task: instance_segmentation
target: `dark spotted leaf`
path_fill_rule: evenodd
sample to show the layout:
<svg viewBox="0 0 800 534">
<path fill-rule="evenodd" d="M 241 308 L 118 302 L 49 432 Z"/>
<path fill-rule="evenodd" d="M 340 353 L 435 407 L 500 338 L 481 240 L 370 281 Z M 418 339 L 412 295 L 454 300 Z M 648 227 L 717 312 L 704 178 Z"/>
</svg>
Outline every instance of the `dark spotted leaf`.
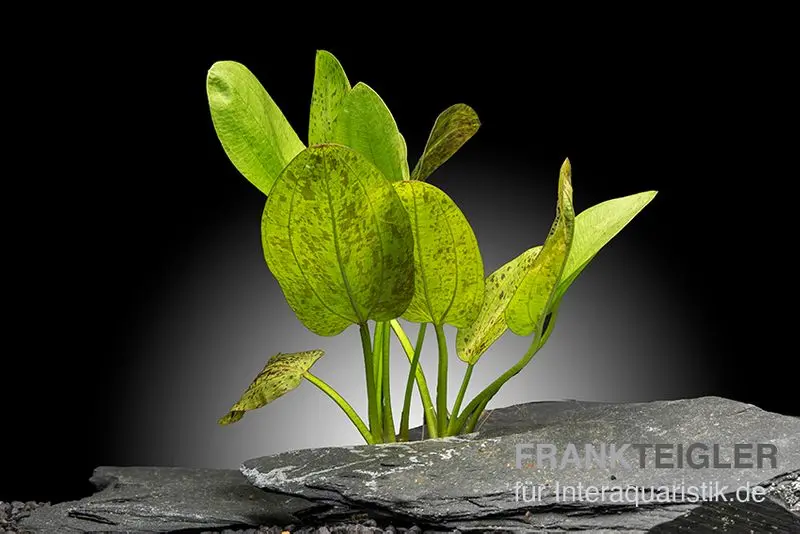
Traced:
<svg viewBox="0 0 800 534">
<path fill-rule="evenodd" d="M 441 325 L 450 324 L 459 327 L 466 327 L 474 321 L 479 311 L 484 292 L 483 265 L 477 241 L 471 227 L 463 214 L 449 196 L 435 186 L 418 181 L 404 180 L 393 184 L 409 215 L 414 237 L 415 286 L 414 296 L 403 317 L 412 322 L 423 322 Z"/>
<path fill-rule="evenodd" d="M 480 126 L 480 122 L 476 113 L 470 106 L 463 104 L 455 104 L 441 113 L 436 120 L 422 155 L 411 174 L 412 179 L 424 181 L 440 166 L 452 156 L 476 133 Z"/>
<path fill-rule="evenodd" d="M 334 142 L 333 125 L 342 108 L 343 102 L 351 88 L 349 81 L 339 61 L 330 53 L 323 50 L 318 50 L 316 57 L 315 74 L 309 121 L 309 145 Z"/>
<path fill-rule="evenodd" d="M 553 301 L 557 285 L 563 272 L 573 239 L 575 218 L 572 200 L 571 167 L 568 159 L 562 166 L 559 179 L 556 216 L 548 236 L 533 264 L 521 281 L 506 310 L 505 316 L 509 328 L 516 334 L 525 336 L 535 332 L 539 333 L 547 313 Z"/>
<path fill-rule="evenodd" d="M 459 328 L 456 341 L 457 354 L 461 360 L 472 364 L 476 363 L 489 347 L 503 335 L 508 328 L 505 317 L 505 311 L 511 299 L 525 275 L 531 268 L 542 247 L 538 246 L 528 250 L 501 267 L 486 278 L 483 302 L 476 320 L 465 328 Z"/>
<path fill-rule="evenodd" d="M 400 316 L 409 304 L 414 291 L 413 238 L 408 215 L 392 185 L 366 158 L 354 150 L 338 145 L 319 145 L 307 149 L 295 158 L 279 177 L 266 204 L 262 221 L 262 238 L 267 264 L 279 283 L 289 304 L 306 327 L 313 332 L 325 336 L 335 335 L 351 324 L 362 324 L 369 320 L 386 321 Z"/>
<path fill-rule="evenodd" d="M 270 358 L 266 365 L 227 414 L 219 420 L 219 424 L 227 425 L 241 420 L 245 413 L 264 406 L 299 386 L 302 380 L 303 376 L 324 353 L 321 349 L 302 352 L 285 354 L 279 353 Z"/>
</svg>

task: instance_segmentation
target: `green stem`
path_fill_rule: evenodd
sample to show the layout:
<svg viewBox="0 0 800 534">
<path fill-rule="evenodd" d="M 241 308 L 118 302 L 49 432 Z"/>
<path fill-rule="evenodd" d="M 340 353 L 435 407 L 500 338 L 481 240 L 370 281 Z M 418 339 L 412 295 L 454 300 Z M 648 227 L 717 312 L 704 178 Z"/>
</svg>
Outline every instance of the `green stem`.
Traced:
<svg viewBox="0 0 800 534">
<path fill-rule="evenodd" d="M 380 326 L 382 332 L 381 339 L 383 345 L 382 350 L 382 379 L 383 383 L 382 388 L 383 392 L 382 397 L 383 433 L 385 443 L 386 442 L 392 443 L 396 441 L 396 434 L 393 416 L 391 400 L 390 363 L 390 336 L 388 323 L 382 322 Z"/>
<path fill-rule="evenodd" d="M 437 428 L 439 435 L 444 436 L 447 430 L 448 422 L 447 402 L 448 360 L 448 354 L 445 334 L 442 325 L 434 324 L 437 339 L 439 360 L 438 364 L 437 385 L 437 408 L 438 421 Z"/>
<path fill-rule="evenodd" d="M 403 408 L 401 416 L 400 431 L 400 437 L 401 441 L 408 441 L 409 437 L 409 429 L 410 407 L 413 390 L 413 386 L 418 366 L 427 326 L 427 323 L 421 323 L 408 375 L 404 398 Z"/>
<path fill-rule="evenodd" d="M 424 409 L 425 419 L 430 438 L 437 438 L 439 435 L 437 428 L 437 417 L 422 367 L 418 365 L 415 372 L 415 376 L 418 389 L 420 393 L 421 401 Z M 402 346 L 409 360 L 413 362 L 415 350 L 400 324 L 397 320 L 392 320 L 390 324 Z"/>
<path fill-rule="evenodd" d="M 480 392 L 468 405 L 461 416 L 457 418 L 456 423 L 452 426 L 454 433 L 459 433 L 466 421 L 467 417 L 483 403 L 487 403 L 505 383 L 521 371 L 530 361 L 543 344 L 546 339 L 539 335 L 537 335 L 535 340 L 531 345 L 528 350 L 518 362 Z"/>
<path fill-rule="evenodd" d="M 375 388 L 375 392 L 377 415 L 378 420 L 383 420 L 383 355 L 384 345 L 383 341 L 384 331 L 383 326 L 385 322 L 376 322 L 374 332 L 373 345 L 374 378 Z"/>
<path fill-rule="evenodd" d="M 471 378 L 474 367 L 474 363 L 469 363 L 465 371 L 464 377 L 453 408 L 446 435 L 453 435 L 455 428 L 455 423 L 459 414 L 462 403 Z"/>
<path fill-rule="evenodd" d="M 465 426 L 465 433 L 470 433 L 474 431 L 477 424 L 480 420 L 481 416 L 484 412 L 487 405 L 490 399 L 487 399 L 481 403 L 475 411 L 468 419 Z"/>
<path fill-rule="evenodd" d="M 316 386 L 331 398 L 345 413 L 358 430 L 368 444 L 375 444 L 375 440 L 369 429 L 361 418 L 348 402 L 336 391 L 321 379 L 307 371 L 303 376 L 309 381 Z"/>
<path fill-rule="evenodd" d="M 382 434 L 381 429 L 380 420 L 378 416 L 374 365 L 369 329 L 366 323 L 361 323 L 359 328 L 364 355 L 369 417 L 370 429 L 375 440 L 379 441 Z"/>
</svg>

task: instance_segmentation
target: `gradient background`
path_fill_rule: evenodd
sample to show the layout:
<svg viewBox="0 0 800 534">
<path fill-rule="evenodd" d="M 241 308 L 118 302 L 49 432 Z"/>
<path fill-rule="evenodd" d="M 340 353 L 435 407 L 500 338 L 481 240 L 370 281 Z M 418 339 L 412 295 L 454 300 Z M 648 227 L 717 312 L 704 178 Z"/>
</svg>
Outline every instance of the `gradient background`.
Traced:
<svg viewBox="0 0 800 534">
<path fill-rule="evenodd" d="M 361 439 L 335 405 L 309 384 L 230 428 L 215 424 L 273 353 L 323 348 L 328 352 L 314 370 L 364 412 L 362 357 L 355 327 L 336 338 L 320 338 L 304 330 L 287 305 L 262 256 L 258 226 L 265 197 L 234 170 L 216 139 L 205 100 L 205 72 L 215 60 L 234 59 L 247 65 L 262 82 L 304 140 L 316 48 L 328 48 L 340 58 L 352 82 L 365 81 L 384 97 L 407 140 L 413 167 L 438 112 L 457 101 L 473 105 L 484 123 L 478 134 L 431 179 L 457 202 L 478 234 L 487 274 L 545 237 L 553 215 L 558 168 L 567 155 L 572 161 L 577 210 L 607 199 L 651 189 L 661 191 L 652 204 L 599 255 L 566 295 L 554 334 L 539 357 L 495 397 L 491 407 L 542 399 L 633 401 L 719 394 L 783 413 L 800 413 L 787 353 L 771 332 L 782 331 L 780 313 L 765 302 L 780 286 L 780 255 L 769 240 L 777 240 L 780 177 L 788 178 L 770 135 L 780 105 L 771 68 L 744 37 L 712 38 L 699 27 L 683 35 L 680 46 L 668 39 L 598 37 L 582 43 L 543 39 L 509 42 L 365 44 L 349 47 L 321 38 L 304 46 L 266 37 L 258 43 L 224 43 L 150 30 L 129 41 L 111 31 L 100 39 L 74 37 L 29 62 L 19 79 L 27 85 L 16 110 L 29 117 L 23 137 L 48 150 L 23 154 L 29 173 L 12 183 L 16 215 L 7 239 L 16 256 L 8 282 L 9 346 L 0 375 L 6 434 L 2 441 L 11 461 L 0 469 L 0 499 L 61 500 L 83 496 L 92 467 L 100 464 L 235 467 L 246 458 L 302 447 L 356 443 Z M 469 391 L 471 396 L 518 359 L 528 342 L 509 333 L 479 363 Z M 407 364 L 395 344 L 395 398 L 401 395 Z M 434 339 L 430 337 L 424 365 L 435 383 Z M 454 396 L 464 367 L 453 356 L 450 396 Z M 416 402 L 411 417 L 418 422 L 422 414 Z"/>
</svg>

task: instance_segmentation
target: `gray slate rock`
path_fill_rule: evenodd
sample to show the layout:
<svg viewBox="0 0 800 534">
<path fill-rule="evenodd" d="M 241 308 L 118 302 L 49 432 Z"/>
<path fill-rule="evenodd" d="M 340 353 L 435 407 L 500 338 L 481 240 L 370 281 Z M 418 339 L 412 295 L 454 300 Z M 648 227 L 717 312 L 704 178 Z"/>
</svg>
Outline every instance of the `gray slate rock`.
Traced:
<svg viewBox="0 0 800 534">
<path fill-rule="evenodd" d="M 304 499 L 272 494 L 255 488 L 236 470 L 193 469 L 158 467 L 101 467 L 96 469 L 91 481 L 100 492 L 81 500 L 39 508 L 21 522 L 25 531 L 42 532 L 163 532 L 194 529 L 205 530 L 265 525 L 286 525 L 298 522 L 297 512 L 311 512 L 316 505 Z"/>
<path fill-rule="evenodd" d="M 800 467 L 800 419 L 766 412 L 754 406 L 716 397 L 628 404 L 587 403 L 578 401 L 531 403 L 492 411 L 479 433 L 462 437 L 375 446 L 339 447 L 297 451 L 246 461 L 241 472 L 257 487 L 303 498 L 326 507 L 309 513 L 297 510 L 302 521 L 339 517 L 362 511 L 376 518 L 465 531 L 511 530 L 516 531 L 611 530 L 644 531 L 686 515 L 708 503 L 684 501 L 672 495 L 660 502 L 621 502 L 610 495 L 620 495 L 614 488 L 660 489 L 715 484 L 728 496 L 742 486 L 769 488 L 769 503 L 796 519 L 785 509 L 797 504 L 796 482 Z M 778 448 L 778 468 L 655 468 L 653 449 L 648 450 L 646 466 L 639 467 L 639 451 L 629 448 L 623 456 L 631 465 L 551 468 L 547 466 L 516 466 L 516 445 L 554 444 L 561 455 L 570 442 L 582 449 L 585 444 L 714 444 L 721 445 L 721 461 L 729 460 L 734 443 L 771 443 Z M 609 495 L 598 503 L 557 494 L 566 486 L 609 487 Z M 534 485 L 542 490 L 536 499 L 524 502 L 518 483 L 529 490 Z M 654 500 L 652 494 L 642 494 L 641 500 Z"/>
</svg>

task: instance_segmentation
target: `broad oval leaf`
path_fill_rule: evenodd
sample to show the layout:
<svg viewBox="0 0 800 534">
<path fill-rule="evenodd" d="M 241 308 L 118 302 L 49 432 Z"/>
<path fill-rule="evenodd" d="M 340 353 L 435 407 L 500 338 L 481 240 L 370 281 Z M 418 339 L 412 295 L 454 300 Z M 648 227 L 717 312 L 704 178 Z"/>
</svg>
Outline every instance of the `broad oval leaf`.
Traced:
<svg viewBox="0 0 800 534">
<path fill-rule="evenodd" d="M 385 103 L 375 91 L 364 83 L 359 82 L 348 94 L 344 101 L 342 109 L 337 117 L 334 128 L 334 141 L 358 151 L 370 161 L 391 181 L 396 181 L 409 178 L 405 144 L 394 119 Z"/>
<path fill-rule="evenodd" d="M 281 171 L 305 147 L 275 103 L 253 74 L 243 65 L 230 61 L 222 61 L 214 64 L 208 72 L 207 81 L 207 92 L 212 119 L 218 137 L 227 155 L 239 171 L 264 194 L 268 194 Z"/>
<path fill-rule="evenodd" d="M 575 223 L 574 237 L 567 261 L 556 291 L 555 300 L 559 300 L 578 276 L 599 251 L 629 223 L 656 195 L 657 191 L 649 191 L 606 201 L 589 208 L 576 216 Z"/>
<path fill-rule="evenodd" d="M 245 413 L 259 408 L 268 404 L 299 386 L 302 381 L 303 376 L 324 353 L 321 349 L 303 352 L 283 354 L 279 353 L 270 358 L 263 370 L 259 373 L 241 397 L 226 415 L 219 420 L 219 424 L 227 425 L 241 420 Z"/>
<path fill-rule="evenodd" d="M 567 260 L 573 238 L 575 218 L 572 202 L 571 167 L 568 158 L 562 166 L 559 179 L 556 216 L 547 238 L 532 266 L 526 273 L 506 310 L 505 316 L 509 328 L 516 334 L 526 336 L 534 332 L 539 333 L 554 297 L 555 291 Z"/>
<path fill-rule="evenodd" d="M 371 319 L 382 321 L 398 318 L 405 310 L 414 293 L 413 237 L 408 216 L 396 192 L 380 171 L 356 151 L 339 145 L 318 145 L 305 150 L 292 161 L 280 176 L 267 200 L 262 220 L 262 238 L 267 264 L 279 283 L 288 302 L 302 323 L 311 331 L 324 336 L 336 335 L 350 324 L 362 324 Z"/>
<path fill-rule="evenodd" d="M 430 322 L 438 325 L 449 324 L 459 327 L 464 327 L 472 323 L 480 310 L 484 289 L 484 273 L 482 260 L 474 232 L 463 214 L 449 196 L 435 186 L 417 181 L 404 180 L 393 184 L 409 215 L 414 239 L 415 288 L 414 297 L 403 315 L 405 319 L 414 322 Z"/>
<path fill-rule="evenodd" d="M 438 116 L 429 137 L 422 155 L 411 174 L 412 179 L 424 181 L 440 166 L 458 151 L 478 130 L 480 126 L 480 122 L 476 113 L 471 107 L 465 104 L 455 104 L 444 111 Z"/>
<path fill-rule="evenodd" d="M 511 299 L 525 275 L 532 267 L 542 247 L 538 246 L 526 251 L 501 267 L 486 278 L 484 298 L 477 319 L 465 328 L 459 328 L 456 340 L 457 353 L 460 359 L 467 363 L 475 364 L 494 342 L 502 336 L 508 328 L 505 317 L 505 311 Z"/>
<path fill-rule="evenodd" d="M 328 143 L 335 141 L 333 131 L 334 122 L 341 110 L 344 100 L 351 88 L 350 83 L 340 63 L 333 54 L 323 50 L 318 50 L 316 56 L 314 84 L 313 88 L 309 121 L 309 145 Z"/>
</svg>

